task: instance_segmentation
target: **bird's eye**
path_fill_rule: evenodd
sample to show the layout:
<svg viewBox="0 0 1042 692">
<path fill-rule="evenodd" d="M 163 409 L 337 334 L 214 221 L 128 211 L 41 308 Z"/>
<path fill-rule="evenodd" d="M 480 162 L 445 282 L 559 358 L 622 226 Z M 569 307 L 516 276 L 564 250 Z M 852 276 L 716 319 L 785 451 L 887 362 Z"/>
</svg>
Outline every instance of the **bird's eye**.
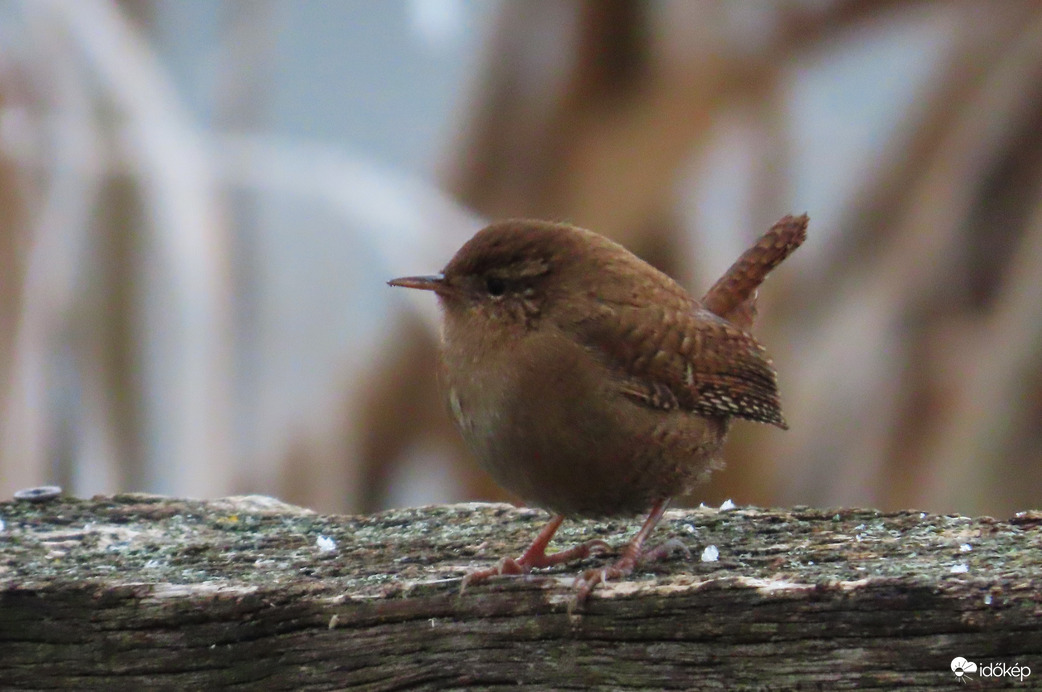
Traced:
<svg viewBox="0 0 1042 692">
<path fill-rule="evenodd" d="M 497 277 L 488 277 L 486 280 L 486 289 L 489 295 L 493 297 L 499 297 L 505 294 L 507 286 L 504 280 Z"/>
</svg>

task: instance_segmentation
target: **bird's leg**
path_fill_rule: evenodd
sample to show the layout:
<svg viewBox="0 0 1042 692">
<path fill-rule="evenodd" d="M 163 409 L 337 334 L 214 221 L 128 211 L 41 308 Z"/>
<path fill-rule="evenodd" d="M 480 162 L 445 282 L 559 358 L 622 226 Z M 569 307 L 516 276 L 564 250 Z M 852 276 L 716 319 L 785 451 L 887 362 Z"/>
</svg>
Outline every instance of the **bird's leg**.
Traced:
<svg viewBox="0 0 1042 692">
<path fill-rule="evenodd" d="M 547 554 L 546 549 L 550 541 L 564 520 L 564 515 L 555 515 L 548 524 L 544 527 L 522 555 L 517 558 L 502 558 L 495 567 L 471 572 L 464 577 L 461 590 L 467 586 L 487 579 L 494 576 L 509 574 L 515 575 L 526 574 L 534 568 L 546 567 L 586 557 L 592 553 L 610 550 L 610 546 L 603 540 L 595 539 L 556 553 Z"/>
<path fill-rule="evenodd" d="M 659 560 L 673 552 L 675 546 L 669 541 L 660 546 L 647 551 L 643 551 L 643 544 L 660 521 L 669 503 L 669 499 L 659 501 L 653 506 L 649 515 L 636 535 L 625 547 L 621 558 L 609 567 L 589 570 L 576 580 L 578 591 L 575 605 L 581 605 L 586 599 L 598 583 L 627 576 L 631 573 L 638 562 Z"/>
</svg>

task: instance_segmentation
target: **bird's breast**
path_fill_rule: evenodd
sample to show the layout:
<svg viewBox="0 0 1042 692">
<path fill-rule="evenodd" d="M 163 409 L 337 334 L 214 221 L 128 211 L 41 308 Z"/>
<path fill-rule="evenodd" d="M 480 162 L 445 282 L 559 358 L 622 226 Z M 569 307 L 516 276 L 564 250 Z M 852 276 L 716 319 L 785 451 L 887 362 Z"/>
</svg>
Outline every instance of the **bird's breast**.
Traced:
<svg viewBox="0 0 1042 692">
<path fill-rule="evenodd" d="M 724 432 L 691 413 L 655 411 L 636 405 L 617 391 L 614 377 L 594 355 L 566 335 L 548 330 L 528 335 L 501 349 L 483 351 L 479 357 L 448 342 L 444 353 L 444 374 L 449 408 L 462 435 L 481 465 L 499 484 L 532 504 L 571 515 L 606 515 L 642 512 L 655 501 L 686 490 L 687 480 L 697 475 L 717 452 Z"/>
</svg>

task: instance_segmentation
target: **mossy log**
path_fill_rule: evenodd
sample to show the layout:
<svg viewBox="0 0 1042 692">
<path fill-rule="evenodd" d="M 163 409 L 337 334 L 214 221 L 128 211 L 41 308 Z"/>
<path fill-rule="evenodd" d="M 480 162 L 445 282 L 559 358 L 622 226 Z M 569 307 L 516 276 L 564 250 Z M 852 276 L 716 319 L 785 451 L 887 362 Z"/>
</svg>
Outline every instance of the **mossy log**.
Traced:
<svg viewBox="0 0 1042 692">
<path fill-rule="evenodd" d="M 200 502 L 141 495 L 0 503 L 0 689 L 500 689 L 954 689 L 953 657 L 1001 665 L 1007 675 L 982 681 L 990 687 L 1031 688 L 1042 674 L 1042 513 L 1027 512 L 1005 521 L 901 512 L 796 508 L 670 511 L 655 536 L 680 540 L 692 551 L 642 569 L 626 580 L 598 586 L 589 600 L 572 614 L 574 574 L 605 562 L 603 557 L 525 577 L 501 577 L 459 592 L 462 574 L 519 552 L 547 518 L 543 512 L 500 505 L 472 504 L 393 510 L 370 516 L 324 516 L 258 496 Z M 635 531 L 638 520 L 565 522 L 555 546 L 599 537 L 619 544 Z"/>
</svg>

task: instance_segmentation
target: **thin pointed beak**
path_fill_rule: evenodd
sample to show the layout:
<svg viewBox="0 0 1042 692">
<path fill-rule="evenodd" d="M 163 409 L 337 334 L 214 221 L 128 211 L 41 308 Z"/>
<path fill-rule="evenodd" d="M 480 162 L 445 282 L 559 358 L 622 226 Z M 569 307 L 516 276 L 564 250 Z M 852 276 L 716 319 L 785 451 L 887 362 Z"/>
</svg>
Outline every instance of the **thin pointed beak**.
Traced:
<svg viewBox="0 0 1042 692">
<path fill-rule="evenodd" d="M 430 291 L 441 292 L 446 286 L 443 274 L 437 274 L 435 275 L 404 277 L 398 278 L 388 281 L 389 285 Z"/>
</svg>

